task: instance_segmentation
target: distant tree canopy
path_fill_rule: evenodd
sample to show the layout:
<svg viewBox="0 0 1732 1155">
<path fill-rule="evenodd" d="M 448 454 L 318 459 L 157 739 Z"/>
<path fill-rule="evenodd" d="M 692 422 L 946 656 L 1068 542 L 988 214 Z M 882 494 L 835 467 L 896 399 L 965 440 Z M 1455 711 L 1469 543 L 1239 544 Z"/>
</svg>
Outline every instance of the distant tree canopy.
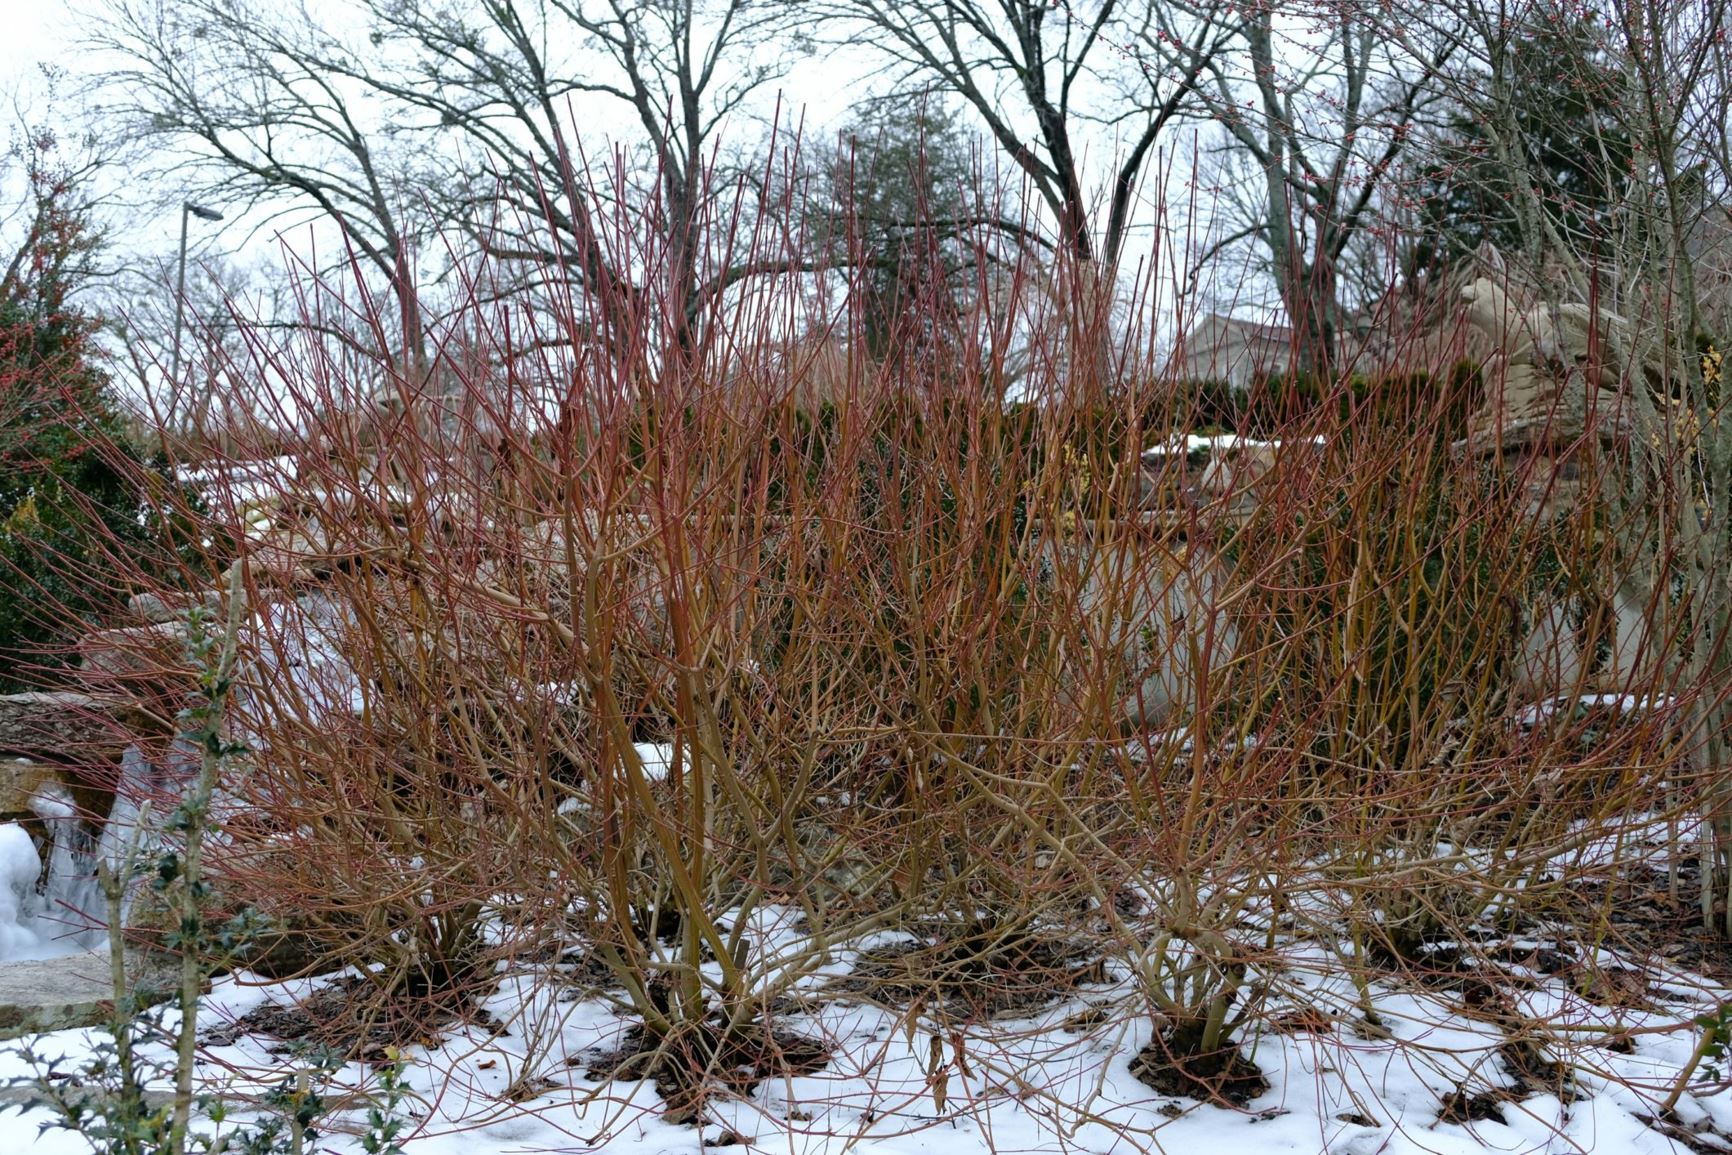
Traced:
<svg viewBox="0 0 1732 1155">
<path fill-rule="evenodd" d="M 871 355 L 880 359 L 942 342 L 934 324 L 955 313 L 957 274 L 970 258 L 962 237 L 976 213 L 969 194 L 978 185 L 973 169 L 972 140 L 936 101 L 909 112 L 902 106 L 875 105 L 854 117 L 828 161 L 826 222 L 843 257 L 861 266 L 859 283 L 863 290 L 862 334 Z"/>
<path fill-rule="evenodd" d="M 1526 31 L 1510 46 L 1501 79 L 1477 86 L 1488 92 L 1483 103 L 1458 104 L 1420 177 L 1421 221 L 1411 260 L 1417 269 L 1453 260 L 1489 242 L 1505 252 L 1532 251 L 1541 239 L 1532 234 L 1537 222 L 1524 221 L 1513 174 L 1524 170 L 1537 192 L 1551 228 L 1577 252 L 1591 256 L 1610 242 L 1613 215 L 1630 178 L 1632 144 L 1617 115 L 1624 82 L 1616 66 L 1595 42 L 1591 24 L 1545 24 Z M 1500 158 L 1486 123 L 1491 100 L 1508 100 L 1502 120 L 1515 126 L 1520 155 Z"/>
<path fill-rule="evenodd" d="M 99 244 L 75 181 L 52 165 L 52 140 L 39 137 L 24 158 L 26 197 L 13 216 L 25 227 L 0 286 L 0 691 L 41 684 L 46 670 L 65 665 L 80 622 L 92 622 L 122 604 L 128 591 L 118 588 L 116 547 L 144 548 L 147 536 L 135 483 L 124 475 L 122 423 L 109 394 L 107 377 L 95 364 L 92 340 L 97 322 L 71 303 L 71 295 L 89 273 L 89 259 Z"/>
</svg>

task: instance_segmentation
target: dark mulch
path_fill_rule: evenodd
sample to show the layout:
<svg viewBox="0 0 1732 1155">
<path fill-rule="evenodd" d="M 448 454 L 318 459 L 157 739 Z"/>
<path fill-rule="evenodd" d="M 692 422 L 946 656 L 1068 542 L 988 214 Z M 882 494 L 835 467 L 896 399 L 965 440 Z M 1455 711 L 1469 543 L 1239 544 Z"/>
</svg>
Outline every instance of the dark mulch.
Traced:
<svg viewBox="0 0 1732 1155">
<path fill-rule="evenodd" d="M 1605 906 L 1610 912 L 1611 932 L 1607 946 L 1626 948 L 1633 953 L 1664 957 L 1669 963 L 1721 983 L 1732 982 L 1732 939 L 1703 927 L 1699 903 L 1700 879 L 1697 864 L 1691 861 L 1680 865 L 1678 897 L 1672 897 L 1664 869 L 1643 869 L 1618 882 L 1589 881 L 1573 888 L 1572 897 L 1581 904 L 1583 917 Z"/>
<path fill-rule="evenodd" d="M 925 940 L 862 951 L 849 975 L 836 982 L 834 990 L 862 994 L 889 1006 L 905 1006 L 920 1002 L 943 1010 L 954 1019 L 977 1020 L 1015 1012 L 1030 1012 L 1071 994 L 1080 985 L 1105 981 L 1105 960 L 1074 941 L 1027 931 L 972 924 L 945 931 Z"/>
<path fill-rule="evenodd" d="M 1269 1028 L 1277 1033 L 1290 1034 L 1313 1034 L 1320 1035 L 1334 1033 L 1337 1024 L 1334 1016 L 1314 1006 L 1307 1005 L 1273 1016 L 1268 1023 Z"/>
<path fill-rule="evenodd" d="M 1697 1155 L 1725 1155 L 1732 1150 L 1732 1138 L 1714 1127 L 1711 1117 L 1706 1117 L 1694 1126 L 1685 1125 L 1673 1115 L 1654 1116 L 1638 1114 L 1636 1118 L 1645 1125 Z"/>
<path fill-rule="evenodd" d="M 1494 1015 L 1506 1009 L 1509 1002 L 1505 987 L 1523 985 L 1507 970 L 1489 961 L 1475 950 L 1467 950 L 1451 945 L 1427 948 L 1414 957 L 1394 963 L 1394 969 L 1436 991 L 1454 993 L 1467 1010 Z"/>
<path fill-rule="evenodd" d="M 702 1146 L 716 1148 L 737 1146 L 749 1143 L 749 1139 L 731 1130 L 724 1129 L 715 1136 L 703 1139 Z"/>
<path fill-rule="evenodd" d="M 1443 1099 L 1438 1116 L 1440 1122 L 1462 1125 L 1485 1121 L 1508 1124 L 1502 1105 L 1510 1099 L 1506 1092 L 1490 1091 L 1470 1092 L 1463 1085 Z"/>
<path fill-rule="evenodd" d="M 1489 951 L 1488 958 L 1546 976 L 1556 975 L 1572 967 L 1577 961 L 1574 955 L 1558 949 L 1547 947 L 1505 945 Z"/>
<path fill-rule="evenodd" d="M 555 964 L 555 972 L 569 988 L 562 997 L 569 1001 L 590 996 L 599 992 L 618 989 L 623 985 L 615 971 L 593 952 L 573 948 L 562 953 Z"/>
<path fill-rule="evenodd" d="M 1188 1097 L 1205 1102 L 1241 1107 L 1268 1090 L 1271 1086 L 1258 1065 L 1243 1055 L 1236 1044 L 1205 1054 L 1188 1054 L 1169 1037 L 1158 1037 L 1134 1058 L 1130 1065 L 1131 1073 L 1140 1081 L 1163 1095 Z"/>
<path fill-rule="evenodd" d="M 290 1004 L 266 1003 L 228 1023 L 216 1025 L 201 1034 L 201 1043 L 208 1046 L 231 1045 L 243 1036 L 264 1036 L 282 1041 L 271 1053 L 283 1054 L 312 1044 L 342 1057 L 371 1062 L 386 1061 L 389 1048 L 435 1044 L 447 1029 L 457 1023 L 479 1026 L 498 1034 L 504 1030 L 488 1012 L 466 1001 L 388 996 L 366 978 L 351 976 L 323 986 L 304 999 Z"/>
<path fill-rule="evenodd" d="M 598 1082 L 613 1079 L 653 1079 L 671 1122 L 700 1122 L 704 1098 L 718 1092 L 746 1097 L 763 1080 L 808 1074 L 825 1066 L 830 1060 L 829 1048 L 815 1039 L 753 1022 L 729 1034 L 720 1020 L 712 1019 L 699 1024 L 687 1024 L 668 1037 L 659 1036 L 638 1025 L 629 1029 L 617 1049 L 595 1057 L 585 1074 Z"/>
<path fill-rule="evenodd" d="M 1567 1065 L 1552 1058 L 1536 1042 L 1512 1038 L 1499 1049 L 1500 1065 L 1511 1081 L 1510 1086 L 1470 1091 L 1464 1083 L 1442 1099 L 1438 1118 L 1440 1122 L 1459 1124 L 1486 1121 L 1507 1124 L 1504 1106 L 1537 1094 L 1553 1094 L 1566 1104 L 1574 1101 L 1577 1096 L 1573 1073 Z"/>
<path fill-rule="evenodd" d="M 1573 1071 L 1570 1066 L 1548 1055 L 1538 1043 L 1530 1040 L 1511 1039 L 1500 1048 L 1499 1055 L 1504 1072 L 1512 1081 L 1512 1097 L 1520 1098 L 1543 1093 L 1553 1094 L 1566 1104 L 1575 1101 L 1576 1089 Z"/>
</svg>

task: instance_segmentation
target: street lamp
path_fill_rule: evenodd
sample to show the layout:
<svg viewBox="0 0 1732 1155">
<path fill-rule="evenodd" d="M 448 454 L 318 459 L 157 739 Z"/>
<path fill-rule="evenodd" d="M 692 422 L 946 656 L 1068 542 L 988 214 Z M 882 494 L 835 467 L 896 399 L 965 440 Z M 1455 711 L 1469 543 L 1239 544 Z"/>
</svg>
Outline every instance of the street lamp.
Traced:
<svg viewBox="0 0 1732 1155">
<path fill-rule="evenodd" d="M 189 216 L 196 216 L 205 221 L 216 222 L 224 219 L 219 211 L 187 201 L 183 203 L 183 213 L 180 240 L 176 298 L 176 309 L 171 377 L 171 390 L 178 391 L 181 359 L 186 261 Z"/>
</svg>

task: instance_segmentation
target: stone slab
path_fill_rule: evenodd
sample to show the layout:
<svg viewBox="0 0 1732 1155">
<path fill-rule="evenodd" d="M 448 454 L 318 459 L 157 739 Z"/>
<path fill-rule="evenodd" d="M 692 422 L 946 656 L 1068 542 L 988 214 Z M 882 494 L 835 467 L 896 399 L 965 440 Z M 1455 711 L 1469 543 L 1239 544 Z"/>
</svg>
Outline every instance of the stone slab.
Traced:
<svg viewBox="0 0 1732 1155">
<path fill-rule="evenodd" d="M 0 961 L 0 1040 L 42 1032 L 92 1026 L 106 1022 L 113 1011 L 110 955 L 107 947 L 51 959 Z M 159 962 L 148 962 L 136 954 L 129 956 L 128 971 L 133 982 L 138 982 L 147 967 L 151 984 L 161 989 L 167 976 Z"/>
<path fill-rule="evenodd" d="M 183 622 L 194 607 L 201 608 L 213 616 L 221 614 L 222 596 L 219 591 L 209 590 L 196 595 L 183 592 L 145 592 L 132 594 L 128 601 L 128 613 L 139 622 L 149 625 Z"/>
<path fill-rule="evenodd" d="M 48 786 L 57 785 L 71 789 L 61 768 L 24 759 L 0 758 L 0 822 L 13 822 L 33 819 L 37 816 L 31 804 L 38 791 Z"/>
<path fill-rule="evenodd" d="M 128 714 L 129 703 L 117 698 L 67 691 L 31 692 L 0 696 L 0 755 L 75 765 L 117 761 L 126 746 L 136 739 L 121 719 L 131 720 Z"/>
</svg>

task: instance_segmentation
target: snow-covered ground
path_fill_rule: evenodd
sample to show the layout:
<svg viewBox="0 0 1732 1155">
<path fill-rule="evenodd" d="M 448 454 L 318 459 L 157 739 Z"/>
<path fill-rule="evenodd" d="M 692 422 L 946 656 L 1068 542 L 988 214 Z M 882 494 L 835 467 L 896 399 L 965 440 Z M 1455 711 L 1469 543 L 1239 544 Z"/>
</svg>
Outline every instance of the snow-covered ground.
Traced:
<svg viewBox="0 0 1732 1155">
<path fill-rule="evenodd" d="M 725 1145 L 774 1152 L 1200 1152 L 1464 1153 L 1484 1151 L 1625 1153 L 1732 1150 L 1732 1103 L 1710 1061 L 1665 1124 L 1653 1123 L 1701 1037 L 1695 1018 L 1717 1012 L 1728 996 L 1720 986 L 1655 960 L 1620 957 L 1594 947 L 1547 939 L 1502 943 L 1490 997 L 1479 987 L 1384 976 L 1367 989 L 1381 1026 L 1367 1027 L 1357 1010 L 1362 1001 L 1331 951 L 1294 940 L 1265 971 L 1267 1005 L 1242 1045 L 1268 1079 L 1269 1089 L 1236 1109 L 1158 1093 L 1133 1075 L 1132 1061 L 1156 1030 L 1127 974 L 1109 965 L 1099 981 L 1018 1016 L 973 1021 L 869 1003 L 835 981 L 853 968 L 858 951 L 839 950 L 778 1013 L 775 1028 L 822 1041 L 832 1056 L 818 1071 L 767 1078 L 746 1096 L 717 1096 L 706 1103 L 701 1126 L 668 1121 L 651 1083 L 591 1077 L 598 1060 L 620 1044 L 631 1023 L 559 965 L 511 970 L 485 1005 L 496 1026 L 464 1026 L 401 1052 L 408 1065 L 406 1150 L 413 1155 L 606 1150 L 634 1155 Z M 294 1074 L 275 1039 L 244 1033 L 224 1039 L 202 1051 L 199 1079 L 239 1105 Z M 272 984 L 241 973 L 216 981 L 201 1010 L 201 1024 L 221 1029 L 267 1003 L 289 1004 L 344 976 Z M 355 1061 L 338 1070 L 326 1098 L 339 1105 L 316 1149 L 358 1153 L 379 1068 Z M 66 1132 L 37 1133 L 47 1116 L 39 1110 L 0 1116 L 0 1152 L 84 1152 L 89 1146 Z M 30 1040 L 38 1055 L 85 1056 L 100 1033 L 72 1030 Z M 770 911 L 753 919 L 760 950 L 793 942 L 793 911 Z M 30 1075 L 17 1042 L 0 1050 L 0 1080 Z M 1583 978 L 1591 972 L 1620 978 L 1615 998 Z M 1540 1072 L 1510 1065 L 1521 1053 L 1536 1057 Z"/>
</svg>

